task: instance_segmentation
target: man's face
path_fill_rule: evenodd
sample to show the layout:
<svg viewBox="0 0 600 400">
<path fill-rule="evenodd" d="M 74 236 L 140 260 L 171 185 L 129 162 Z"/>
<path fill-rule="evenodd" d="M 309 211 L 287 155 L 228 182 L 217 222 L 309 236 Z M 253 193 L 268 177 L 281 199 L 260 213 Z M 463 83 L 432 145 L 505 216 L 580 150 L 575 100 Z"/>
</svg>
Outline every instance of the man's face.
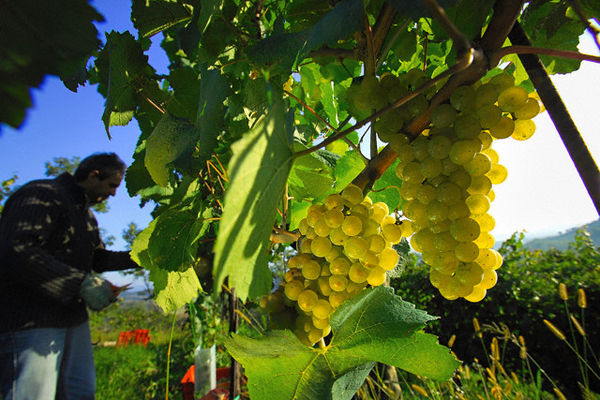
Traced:
<svg viewBox="0 0 600 400">
<path fill-rule="evenodd" d="M 118 173 L 114 175 L 110 176 L 103 180 L 99 179 L 97 173 L 92 172 L 88 177 L 87 184 L 85 188 L 86 193 L 91 203 L 94 204 L 100 203 L 109 197 L 114 196 L 123 178 L 122 174 Z"/>
</svg>

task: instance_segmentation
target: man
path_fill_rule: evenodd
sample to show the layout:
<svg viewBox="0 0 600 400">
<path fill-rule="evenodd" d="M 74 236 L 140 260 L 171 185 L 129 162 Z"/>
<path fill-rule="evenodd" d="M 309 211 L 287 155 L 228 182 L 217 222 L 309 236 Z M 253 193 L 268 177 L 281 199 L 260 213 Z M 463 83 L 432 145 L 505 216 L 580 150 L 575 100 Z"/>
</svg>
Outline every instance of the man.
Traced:
<svg viewBox="0 0 600 400">
<path fill-rule="evenodd" d="M 126 166 L 113 152 L 90 155 L 82 161 L 73 175 L 64 173 L 54 179 L 32 181 L 19 188 L 6 202 L 0 218 L 0 390 L 4 400 L 95 399 L 95 372 L 87 309 L 100 310 L 116 300 L 115 287 L 92 273 L 137 268 L 126 252 L 113 252 L 105 249 L 100 237 L 97 222 L 89 206 L 101 202 L 114 195 L 123 177 Z"/>
</svg>

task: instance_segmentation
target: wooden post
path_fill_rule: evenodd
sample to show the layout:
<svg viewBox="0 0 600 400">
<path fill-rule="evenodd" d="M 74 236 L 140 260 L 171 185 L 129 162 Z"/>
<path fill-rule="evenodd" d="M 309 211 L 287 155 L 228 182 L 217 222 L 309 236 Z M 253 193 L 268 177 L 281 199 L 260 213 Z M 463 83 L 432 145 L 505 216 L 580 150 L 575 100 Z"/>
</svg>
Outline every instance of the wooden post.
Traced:
<svg viewBox="0 0 600 400">
<path fill-rule="evenodd" d="M 236 294 L 235 288 L 231 288 L 229 296 L 229 333 L 237 333 L 239 324 L 239 314 L 236 312 L 238 308 L 238 302 Z M 231 361 L 230 390 L 231 394 L 230 398 L 235 399 L 240 393 L 240 365 L 232 356 Z"/>
</svg>

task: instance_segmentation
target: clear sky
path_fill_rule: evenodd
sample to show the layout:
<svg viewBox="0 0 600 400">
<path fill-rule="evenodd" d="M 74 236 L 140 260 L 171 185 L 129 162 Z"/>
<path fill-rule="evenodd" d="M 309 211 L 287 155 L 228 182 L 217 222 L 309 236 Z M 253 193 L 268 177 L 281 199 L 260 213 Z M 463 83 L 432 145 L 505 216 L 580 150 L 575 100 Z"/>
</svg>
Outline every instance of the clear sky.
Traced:
<svg viewBox="0 0 600 400">
<path fill-rule="evenodd" d="M 508 180 L 495 188 L 496 199 L 492 204 L 491 212 L 498 222 L 493 234 L 502 241 L 516 231 L 525 230 L 533 236 L 551 234 L 598 219 L 598 215 L 557 133 L 546 114 L 536 118 L 537 132 L 529 141 L 519 142 L 509 139 L 494 144 L 500 155 L 500 162 L 509 168 Z M 15 174 L 19 175 L 19 183 L 42 177 L 45 171 L 44 164 L 56 157 L 84 157 L 96 151 L 115 151 L 126 163 L 130 162 L 140 132 L 134 120 L 129 126 L 111 128 L 112 141 L 107 138 L 101 119 L 104 101 L 94 86 L 81 88 L 78 93 L 71 93 L 57 78 L 47 78 L 40 90 L 35 90 L 33 96 L 35 108 L 29 111 L 25 124 L 17 131 L 4 126 L 0 132 L 0 181 Z M 581 70 L 569 75 L 552 77 L 592 153 L 596 158 L 600 157 L 600 130 L 598 126 L 599 103 L 597 91 L 600 80 L 600 64 L 583 63 Z M 130 221 L 144 228 L 150 220 L 150 207 L 139 208 L 139 198 L 129 198 L 123 184 L 115 198 L 109 200 L 110 212 L 98 215 L 99 225 L 118 239 L 115 248 L 123 248 L 125 242 L 119 237 Z M 121 0 L 100 0 L 93 3 L 108 21 L 97 25 L 100 32 L 112 29 L 120 31 L 131 29 L 129 18 L 129 2 Z M 161 50 L 155 51 L 151 47 L 150 60 L 154 67 L 167 64 Z M 591 40 L 584 40 L 580 50 L 598 55 Z"/>
</svg>

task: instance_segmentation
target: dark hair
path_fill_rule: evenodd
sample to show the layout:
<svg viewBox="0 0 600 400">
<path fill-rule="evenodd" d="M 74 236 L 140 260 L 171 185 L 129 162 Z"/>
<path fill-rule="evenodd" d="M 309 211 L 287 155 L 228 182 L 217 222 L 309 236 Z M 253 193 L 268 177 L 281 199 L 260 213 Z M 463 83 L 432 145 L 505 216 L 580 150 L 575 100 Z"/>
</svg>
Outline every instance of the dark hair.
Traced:
<svg viewBox="0 0 600 400">
<path fill-rule="evenodd" d="M 93 170 L 99 171 L 98 179 L 103 180 L 118 173 L 123 174 L 126 169 L 126 164 L 114 153 L 96 153 L 87 157 L 81 161 L 74 173 L 75 180 L 79 182 L 85 180 Z"/>
</svg>

